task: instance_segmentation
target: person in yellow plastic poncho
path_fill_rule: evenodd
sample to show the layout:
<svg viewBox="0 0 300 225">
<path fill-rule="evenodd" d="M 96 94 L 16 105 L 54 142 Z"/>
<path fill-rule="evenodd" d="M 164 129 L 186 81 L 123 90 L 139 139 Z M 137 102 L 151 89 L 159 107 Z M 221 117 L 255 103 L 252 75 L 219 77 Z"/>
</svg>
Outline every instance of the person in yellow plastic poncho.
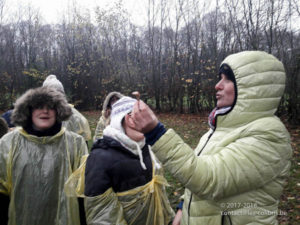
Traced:
<svg viewBox="0 0 300 225">
<path fill-rule="evenodd" d="M 95 132 L 93 139 L 93 141 L 95 141 L 103 136 L 103 131 L 105 128 L 105 127 L 109 125 L 110 121 L 111 108 L 113 104 L 123 96 L 121 93 L 117 92 L 110 92 L 106 97 L 103 103 L 103 107 L 102 112 L 96 127 Z"/>
<path fill-rule="evenodd" d="M 89 124 L 87 119 L 77 110 L 76 110 L 72 104 L 68 104 L 70 105 L 72 110 L 72 114 L 68 120 L 62 122 L 63 127 L 80 135 L 83 136 L 87 143 L 91 138 L 91 132 Z M 59 81 L 55 75 L 49 75 L 45 80 L 43 83 L 43 87 L 48 87 L 53 88 L 58 91 L 65 95 L 65 93 L 64 88 L 61 82 Z"/>
<path fill-rule="evenodd" d="M 136 100 L 129 97 L 123 97 L 112 106 L 111 120 L 110 125 L 105 128 L 103 132 L 103 138 L 96 141 L 86 162 L 76 174 L 73 174 L 75 181 L 69 180 L 66 185 L 66 191 L 71 195 L 76 193 L 75 188 L 78 194 L 85 197 L 85 201 L 87 224 L 92 225 L 116 224 L 121 225 L 168 225 L 172 220 L 174 213 L 169 203 L 165 189 L 167 182 L 162 174 L 162 168 L 151 151 L 145 143 L 144 135 L 131 129 L 127 125 L 130 113 Z M 77 182 L 75 177 L 80 178 Z M 85 172 L 85 183 L 83 178 Z"/>
<path fill-rule="evenodd" d="M 12 120 L 15 125 L 20 126 L 3 136 L 0 141 L 0 193 L 8 195 L 10 197 L 8 225 L 80 225 L 78 201 L 76 197 L 67 197 L 64 192 L 64 184 L 70 175 L 79 167 L 82 156 L 87 155 L 87 147 L 82 136 L 69 131 L 62 127 L 62 121 L 68 119 L 72 112 L 70 107 L 67 103 L 65 96 L 53 89 L 45 87 L 30 89 L 16 101 L 14 110 L 12 116 Z"/>
</svg>

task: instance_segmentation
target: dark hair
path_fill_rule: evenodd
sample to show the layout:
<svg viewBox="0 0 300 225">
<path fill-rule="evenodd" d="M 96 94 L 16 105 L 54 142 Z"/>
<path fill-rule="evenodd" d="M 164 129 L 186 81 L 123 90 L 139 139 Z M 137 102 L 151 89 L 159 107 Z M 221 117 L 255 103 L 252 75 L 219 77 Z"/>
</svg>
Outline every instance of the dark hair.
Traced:
<svg viewBox="0 0 300 225">
<path fill-rule="evenodd" d="M 114 95 L 110 98 L 108 105 L 107 104 L 107 108 L 111 109 L 113 104 L 120 99 L 118 96 Z"/>
<path fill-rule="evenodd" d="M 221 78 L 221 74 L 224 74 L 226 77 L 228 79 L 235 83 L 236 82 L 234 74 L 232 70 L 229 65 L 225 64 L 222 64 L 219 70 L 219 75 Z"/>
</svg>

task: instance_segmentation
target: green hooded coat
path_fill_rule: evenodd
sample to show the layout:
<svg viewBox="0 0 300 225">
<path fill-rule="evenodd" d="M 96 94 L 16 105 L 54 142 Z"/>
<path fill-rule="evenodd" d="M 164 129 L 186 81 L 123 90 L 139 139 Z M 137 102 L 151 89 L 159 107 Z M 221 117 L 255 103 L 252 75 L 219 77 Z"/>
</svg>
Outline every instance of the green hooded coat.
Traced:
<svg viewBox="0 0 300 225">
<path fill-rule="evenodd" d="M 261 51 L 246 51 L 228 56 L 223 62 L 231 67 L 236 79 L 237 96 L 236 101 L 231 111 L 224 115 L 218 115 L 216 119 L 216 129 L 208 131 L 202 138 L 194 151 L 178 136 L 174 130 L 170 129 L 153 145 L 153 151 L 166 169 L 186 187 L 184 196 L 183 215 L 180 225 L 209 225 L 232 224 L 236 225 L 273 224 L 278 224 L 277 217 L 278 213 L 278 205 L 285 181 L 289 173 L 292 151 L 289 134 L 282 122 L 274 115 L 276 111 L 285 88 L 285 73 L 283 64 L 273 56 Z"/>
</svg>

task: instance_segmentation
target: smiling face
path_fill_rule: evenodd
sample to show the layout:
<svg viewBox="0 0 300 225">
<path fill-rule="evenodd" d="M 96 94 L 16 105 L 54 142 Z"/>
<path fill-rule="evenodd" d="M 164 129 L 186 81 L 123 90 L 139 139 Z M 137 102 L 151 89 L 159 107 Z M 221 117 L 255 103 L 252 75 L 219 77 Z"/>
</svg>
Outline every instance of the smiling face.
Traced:
<svg viewBox="0 0 300 225">
<path fill-rule="evenodd" d="M 34 109 L 32 113 L 32 118 L 33 126 L 36 130 L 41 131 L 51 128 L 55 123 L 56 121 L 56 112 L 54 109 L 50 109 L 46 106 L 41 107 L 43 108 Z"/>
<path fill-rule="evenodd" d="M 220 108 L 230 106 L 232 106 L 234 102 L 235 96 L 235 89 L 234 84 L 231 80 L 227 79 L 226 75 L 222 74 L 221 73 L 221 77 L 220 81 L 216 84 L 215 88 L 217 92 L 216 95 L 217 103 L 217 107 Z"/>
</svg>

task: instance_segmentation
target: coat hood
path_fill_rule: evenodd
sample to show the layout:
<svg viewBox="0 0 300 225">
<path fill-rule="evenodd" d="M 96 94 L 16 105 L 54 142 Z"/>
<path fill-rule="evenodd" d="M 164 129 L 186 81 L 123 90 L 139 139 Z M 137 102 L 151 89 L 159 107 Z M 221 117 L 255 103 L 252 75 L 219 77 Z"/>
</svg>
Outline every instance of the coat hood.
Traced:
<svg viewBox="0 0 300 225">
<path fill-rule="evenodd" d="M 221 65 L 226 64 L 231 68 L 234 74 L 236 83 L 236 95 L 235 103 L 230 111 L 224 115 L 218 115 L 217 120 L 217 128 L 222 127 L 237 127 L 263 117 L 273 116 L 277 109 L 285 88 L 285 80 L 286 78 L 284 66 L 276 57 L 265 52 L 259 51 L 245 51 L 240 53 L 232 54 L 225 58 Z"/>
<path fill-rule="evenodd" d="M 53 108 L 56 112 L 56 120 L 59 122 L 66 120 L 71 116 L 72 112 L 71 108 L 68 104 L 66 99 L 64 95 L 54 89 L 47 87 L 41 87 L 34 89 L 30 89 L 27 91 L 20 97 L 17 100 L 11 117 L 13 124 L 18 125 L 24 127 L 31 122 L 31 116 L 32 110 L 40 107 L 46 105 L 50 108 Z"/>
<path fill-rule="evenodd" d="M 121 93 L 117 92 L 110 92 L 106 97 L 103 103 L 103 111 L 106 111 L 107 109 L 107 107 L 111 98 L 114 96 L 118 97 L 119 99 L 123 97 L 123 95 Z"/>
</svg>

